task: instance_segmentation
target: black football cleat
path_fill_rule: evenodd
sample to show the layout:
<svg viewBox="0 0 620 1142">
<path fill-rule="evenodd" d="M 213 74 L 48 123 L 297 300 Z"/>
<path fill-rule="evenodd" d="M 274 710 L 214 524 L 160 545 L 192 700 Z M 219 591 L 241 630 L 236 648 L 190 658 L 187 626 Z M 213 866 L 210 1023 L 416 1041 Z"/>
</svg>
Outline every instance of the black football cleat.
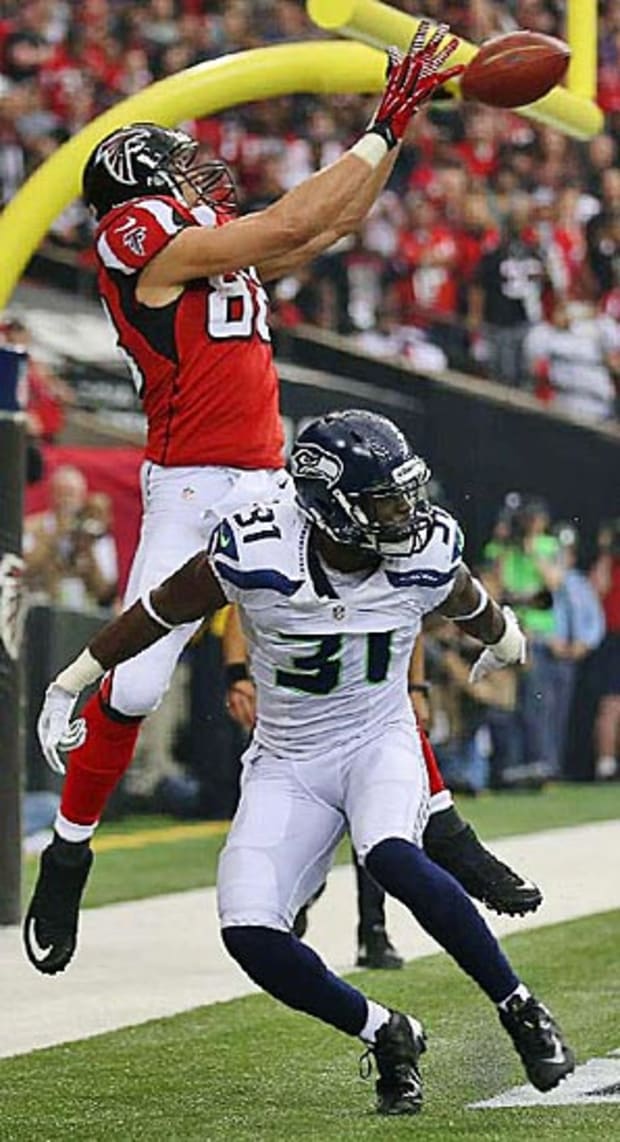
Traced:
<svg viewBox="0 0 620 1142">
<path fill-rule="evenodd" d="M 93 859 L 93 853 L 87 844 L 70 846 L 75 852 L 72 860 L 66 862 L 58 857 L 59 847 L 57 842 L 53 842 L 42 852 L 39 874 L 32 899 L 23 924 L 23 936 L 26 952 L 31 963 L 40 973 L 52 975 L 65 970 L 76 950 L 80 902 Z"/>
<path fill-rule="evenodd" d="M 565 1042 L 559 1027 L 546 1007 L 531 996 L 525 1000 L 515 995 L 509 1002 L 507 1011 L 499 1010 L 500 1021 L 510 1036 L 523 1063 L 530 1082 L 541 1092 L 550 1091 L 565 1077 L 575 1070 L 575 1055 Z"/>
<path fill-rule="evenodd" d="M 419 1113 L 422 1108 L 422 1082 L 418 1067 L 419 1056 L 426 1050 L 425 1034 L 421 1025 L 417 1021 L 397 1012 L 392 1012 L 389 1021 L 376 1033 L 376 1041 L 368 1050 L 368 1054 L 374 1056 L 379 1076 L 376 1082 L 377 1113 L 381 1115 L 411 1115 Z"/>
<path fill-rule="evenodd" d="M 431 859 L 454 876 L 469 895 L 485 904 L 488 908 L 500 914 L 521 915 L 536 911 L 543 899 L 540 889 L 531 881 L 521 877 L 483 846 L 471 826 L 467 825 L 450 836 L 428 835 L 428 830 L 424 837 L 424 850 Z"/>
<path fill-rule="evenodd" d="M 403 967 L 404 961 L 391 942 L 384 927 L 377 925 L 364 934 L 360 935 L 356 965 L 360 967 L 378 970 L 396 970 Z"/>
</svg>

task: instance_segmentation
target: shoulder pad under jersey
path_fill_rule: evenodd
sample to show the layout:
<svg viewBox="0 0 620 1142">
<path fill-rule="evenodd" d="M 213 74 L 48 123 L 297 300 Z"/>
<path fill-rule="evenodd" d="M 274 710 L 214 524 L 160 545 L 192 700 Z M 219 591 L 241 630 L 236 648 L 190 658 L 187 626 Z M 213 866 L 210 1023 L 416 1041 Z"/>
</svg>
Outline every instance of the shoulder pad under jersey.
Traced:
<svg viewBox="0 0 620 1142">
<path fill-rule="evenodd" d="M 417 586 L 431 588 L 446 588 L 450 586 L 462 561 L 464 545 L 463 533 L 457 521 L 444 509 L 432 507 L 434 524 L 430 539 L 423 550 L 405 558 L 391 559 L 387 560 L 386 574 L 391 584 L 396 587 Z"/>
<path fill-rule="evenodd" d="M 248 591 L 256 592 L 263 591 L 289 597 L 299 591 L 303 581 L 301 546 L 305 520 L 295 504 L 283 501 L 264 504 L 251 504 L 223 519 L 214 531 L 208 550 L 211 563 L 228 597 L 232 599 L 239 599 Z"/>
<path fill-rule="evenodd" d="M 98 229 L 95 240 L 97 254 L 102 264 L 106 269 L 129 275 L 139 272 L 167 245 L 170 240 L 187 227 L 197 224 L 190 211 L 170 197 L 145 197 L 126 203 L 107 214 Z"/>
</svg>

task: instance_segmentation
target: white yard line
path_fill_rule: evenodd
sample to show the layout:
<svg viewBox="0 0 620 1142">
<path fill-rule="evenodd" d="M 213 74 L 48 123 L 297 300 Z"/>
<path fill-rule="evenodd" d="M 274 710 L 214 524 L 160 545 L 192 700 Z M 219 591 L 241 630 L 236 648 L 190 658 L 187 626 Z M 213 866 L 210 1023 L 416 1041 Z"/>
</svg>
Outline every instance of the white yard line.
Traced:
<svg viewBox="0 0 620 1142">
<path fill-rule="evenodd" d="M 42 977 L 25 961 L 17 928 L 0 928 L 0 1058 L 77 1039 L 250 993 L 255 989 L 225 953 L 219 939 L 213 889 L 181 893 L 86 910 L 81 920 L 81 945 L 77 958 L 65 973 L 55 977 Z M 497 935 L 543 926 L 620 907 L 620 823 L 620 819 L 499 840 L 491 847 L 503 859 L 538 882 L 545 890 L 545 901 L 538 913 L 523 919 L 506 919 L 487 915 Z M 351 969 L 356 921 L 353 870 L 340 866 L 331 873 L 327 892 L 312 910 L 309 937 L 314 947 L 340 972 Z M 399 904 L 389 902 L 389 931 L 399 950 L 410 960 L 438 950 Z M 380 996 L 380 975 L 375 993 Z"/>
</svg>

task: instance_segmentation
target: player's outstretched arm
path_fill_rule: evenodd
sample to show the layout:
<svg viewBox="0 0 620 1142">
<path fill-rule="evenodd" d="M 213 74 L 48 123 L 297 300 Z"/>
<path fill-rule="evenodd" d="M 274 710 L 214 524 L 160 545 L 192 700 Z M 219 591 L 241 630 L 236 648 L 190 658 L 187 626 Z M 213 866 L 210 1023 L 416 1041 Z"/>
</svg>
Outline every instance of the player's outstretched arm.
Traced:
<svg viewBox="0 0 620 1142">
<path fill-rule="evenodd" d="M 457 572 L 453 589 L 444 603 L 438 608 L 440 613 L 458 623 L 465 633 L 485 643 L 485 648 L 472 666 L 469 677 L 471 682 L 477 682 L 492 671 L 510 664 L 524 663 L 526 655 L 526 639 L 512 610 L 508 606 L 501 607 L 490 597 L 481 583 L 473 577 L 467 567 L 463 563 Z"/>
<path fill-rule="evenodd" d="M 459 42 L 453 37 L 443 44 L 448 30 L 444 24 L 427 39 L 430 24 L 426 22 L 425 29 L 416 35 L 407 53 L 391 70 L 377 111 L 363 136 L 343 156 L 290 191 L 262 212 L 239 219 L 219 228 L 189 227 L 176 236 L 147 266 L 141 276 L 141 290 L 174 286 L 200 277 L 230 272 L 252 265 L 259 266 L 270 259 L 279 258 L 313 241 L 323 232 L 332 230 L 344 214 L 347 218 L 351 202 L 359 196 L 369 176 L 398 144 L 417 109 L 443 81 L 461 72 L 461 68 L 441 70 Z"/>
<path fill-rule="evenodd" d="M 42 750 L 47 762 L 55 772 L 64 773 L 65 767 L 59 751 L 79 744 L 71 726 L 71 720 L 77 699 L 84 688 L 98 681 L 106 671 L 133 657 L 163 637 L 176 626 L 210 616 L 227 602 L 204 553 L 194 557 L 159 586 L 98 632 L 77 658 L 60 672 L 48 688 L 37 724 L 37 730 Z"/>
</svg>

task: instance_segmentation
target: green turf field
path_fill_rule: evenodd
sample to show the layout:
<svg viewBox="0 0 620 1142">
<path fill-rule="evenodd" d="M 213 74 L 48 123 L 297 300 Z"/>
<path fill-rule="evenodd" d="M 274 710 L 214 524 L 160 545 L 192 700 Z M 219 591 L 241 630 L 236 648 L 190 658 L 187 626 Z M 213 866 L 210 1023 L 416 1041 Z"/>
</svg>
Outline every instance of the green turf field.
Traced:
<svg viewBox="0 0 620 1142">
<path fill-rule="evenodd" d="M 183 824 L 164 817 L 135 817 L 103 826 L 99 830 L 96 843 L 97 856 L 95 870 L 90 880 L 85 899 L 86 906 L 96 906 L 118 901 L 195 888 L 214 884 L 218 854 L 224 841 L 227 827 L 224 823 L 204 822 Z M 460 811 L 476 828 L 483 839 L 489 840 L 503 836 L 620 817 L 620 784 L 602 785 L 556 785 L 541 793 L 491 794 L 474 799 L 463 798 L 458 801 Z M 36 860 L 32 857 L 26 861 L 24 881 L 24 900 L 29 898 L 36 873 Z M 348 846 L 344 843 L 338 855 L 339 860 L 349 860 Z"/>
<path fill-rule="evenodd" d="M 425 1107 L 421 1118 L 381 1120 L 373 1114 L 373 1087 L 357 1076 L 358 1043 L 260 995 L 214 1005 L 187 1014 L 1 1062 L 0 1137 L 4 1142 L 181 1142 L 296 1142 L 299 1138 L 340 1142 L 417 1137 L 436 1142 L 470 1138 L 507 1142 L 513 1139 L 612 1139 L 620 1137 L 620 1105 L 467 1110 L 467 1104 L 524 1082 L 521 1066 L 489 1003 L 444 955 L 417 960 L 398 973 L 356 973 L 355 982 L 388 1005 L 413 1011 L 425 1020 L 430 1048 L 424 1057 Z M 620 1046 L 620 1008 L 616 960 L 620 913 L 609 913 L 510 937 L 504 943 L 518 970 L 558 1016 L 581 1062 Z M 183 971 L 181 946 L 178 970 Z"/>
</svg>

